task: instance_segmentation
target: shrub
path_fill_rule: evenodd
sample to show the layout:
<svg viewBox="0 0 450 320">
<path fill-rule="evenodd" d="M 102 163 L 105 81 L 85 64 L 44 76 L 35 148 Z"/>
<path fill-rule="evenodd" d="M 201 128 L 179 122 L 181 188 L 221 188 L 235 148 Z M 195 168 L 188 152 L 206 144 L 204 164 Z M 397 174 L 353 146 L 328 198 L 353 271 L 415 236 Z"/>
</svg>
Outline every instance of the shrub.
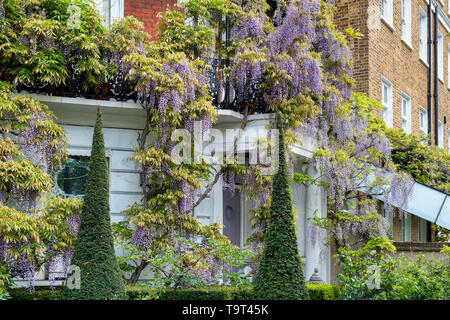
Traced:
<svg viewBox="0 0 450 320">
<path fill-rule="evenodd" d="M 0 262 L 0 300 L 5 300 L 9 298 L 9 293 L 10 289 L 13 285 L 13 281 L 11 276 L 8 271 L 8 266 L 5 264 L 1 264 Z"/>
<path fill-rule="evenodd" d="M 102 128 L 102 119 L 100 109 L 98 109 L 97 118 L 93 138 L 93 143 L 90 162 L 90 167 L 84 199 L 78 236 L 71 264 L 80 267 L 81 285 L 80 289 L 64 290 L 65 299 L 85 300 L 126 299 L 124 286 L 115 254 L 111 228 L 109 204 L 109 180 Z"/>
<path fill-rule="evenodd" d="M 307 283 L 306 286 L 308 290 L 309 298 L 312 300 L 337 300 L 339 297 L 339 287 L 336 285 L 323 284 L 319 284 Z"/>
<path fill-rule="evenodd" d="M 247 287 L 242 288 L 238 287 L 212 286 L 213 287 L 190 288 L 181 288 L 176 290 L 168 289 L 159 295 L 158 300 L 250 300 L 252 296 L 252 292 L 251 288 Z M 154 297 L 156 288 L 148 287 L 135 286 L 127 288 L 127 295 L 130 300 L 139 300 L 148 297 Z"/>
<path fill-rule="evenodd" d="M 338 275 L 341 286 L 341 295 L 342 299 L 357 300 L 443 300 L 450 299 L 450 264 L 448 258 L 442 258 L 425 260 L 423 256 L 407 259 L 403 257 L 394 259 L 383 251 L 379 245 L 373 246 L 374 242 L 370 240 L 366 246 L 358 250 L 348 250 L 340 249 L 338 256 L 343 270 L 342 274 Z M 390 241 L 385 239 L 386 243 Z M 443 251 L 443 255 L 447 252 Z"/>
<path fill-rule="evenodd" d="M 35 291 L 31 292 L 25 288 L 14 288 L 9 291 L 10 297 L 9 299 L 14 300 L 63 300 L 62 291 L 62 287 L 57 287 L 53 290 L 48 287 L 35 287 Z"/>
<path fill-rule="evenodd" d="M 268 225 L 264 235 L 264 247 L 261 260 L 258 267 L 258 271 L 254 283 L 254 294 L 256 299 L 275 300 L 293 300 L 308 299 L 308 293 L 305 284 L 301 259 L 298 252 L 297 239 L 295 228 L 292 204 L 286 160 L 283 126 L 281 116 L 278 116 L 277 125 L 279 132 L 279 167 L 277 172 L 274 177 L 272 189 L 272 195 Z"/>
<path fill-rule="evenodd" d="M 126 288 L 126 295 L 129 300 L 147 300 L 151 299 L 160 300 L 253 300 L 253 296 L 251 287 L 225 287 L 221 286 L 198 288 L 185 288 L 179 289 L 174 293 L 171 289 L 161 293 L 155 288 L 144 286 L 130 286 Z M 31 293 L 25 288 L 15 288 L 10 290 L 10 299 L 15 300 L 60 300 L 63 298 L 62 293 L 62 287 L 56 287 L 54 291 L 46 287 L 36 287 L 35 293 Z M 311 300 L 337 300 L 339 295 L 339 290 L 338 286 L 325 284 L 313 284 L 307 283 L 306 285 Z"/>
</svg>

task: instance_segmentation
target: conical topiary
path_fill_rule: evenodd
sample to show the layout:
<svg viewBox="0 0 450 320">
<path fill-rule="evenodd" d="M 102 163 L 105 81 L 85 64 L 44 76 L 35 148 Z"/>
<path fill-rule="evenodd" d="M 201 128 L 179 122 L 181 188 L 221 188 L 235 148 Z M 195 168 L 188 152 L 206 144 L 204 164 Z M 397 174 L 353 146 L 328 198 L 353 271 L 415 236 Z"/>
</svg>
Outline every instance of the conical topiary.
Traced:
<svg viewBox="0 0 450 320">
<path fill-rule="evenodd" d="M 261 259 L 254 282 L 254 294 L 256 299 L 273 300 L 294 300 L 309 299 L 308 294 L 304 278 L 302 261 L 298 251 L 297 240 L 294 223 L 294 219 L 286 160 L 283 126 L 282 121 L 280 116 L 278 116 L 277 125 L 279 132 L 279 166 L 273 181 L 270 211 L 267 228 L 264 237 L 264 247 Z"/>
<path fill-rule="evenodd" d="M 90 170 L 88 176 L 78 235 L 75 246 L 71 264 L 79 267 L 81 284 L 80 289 L 74 289 L 64 288 L 64 299 L 89 300 L 126 299 L 124 285 L 116 258 L 115 253 L 110 221 L 109 194 L 109 180 L 102 128 L 102 115 L 98 107 L 97 118 L 93 138 L 93 142 L 90 160 Z"/>
</svg>

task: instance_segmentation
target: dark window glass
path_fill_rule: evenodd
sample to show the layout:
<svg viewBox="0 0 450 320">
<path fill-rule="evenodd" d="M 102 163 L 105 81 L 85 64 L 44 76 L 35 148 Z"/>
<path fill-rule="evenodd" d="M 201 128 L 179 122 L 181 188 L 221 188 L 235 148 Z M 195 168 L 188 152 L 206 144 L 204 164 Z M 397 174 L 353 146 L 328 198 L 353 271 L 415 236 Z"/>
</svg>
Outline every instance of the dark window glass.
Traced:
<svg viewBox="0 0 450 320">
<path fill-rule="evenodd" d="M 84 195 L 89 169 L 89 157 L 75 156 L 70 156 L 67 162 L 62 169 L 57 172 L 56 179 L 56 186 L 59 192 L 62 193 L 62 196 L 69 197 L 75 197 Z"/>
</svg>

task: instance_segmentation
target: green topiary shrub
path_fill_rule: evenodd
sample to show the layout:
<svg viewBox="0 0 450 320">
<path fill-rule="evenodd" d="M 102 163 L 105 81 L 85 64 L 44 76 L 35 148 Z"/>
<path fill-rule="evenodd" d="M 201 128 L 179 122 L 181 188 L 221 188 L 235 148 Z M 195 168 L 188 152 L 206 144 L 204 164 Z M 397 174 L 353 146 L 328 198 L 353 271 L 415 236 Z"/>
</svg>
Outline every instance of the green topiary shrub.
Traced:
<svg viewBox="0 0 450 320">
<path fill-rule="evenodd" d="M 110 221 L 109 196 L 109 182 L 102 127 L 102 119 L 100 109 L 98 109 L 97 118 L 93 138 L 93 143 L 90 161 L 90 167 L 82 211 L 78 237 L 75 246 L 71 264 L 79 267 L 81 272 L 81 289 L 63 289 L 65 299 L 87 300 L 126 299 L 125 291 L 115 254 Z"/>
<path fill-rule="evenodd" d="M 335 285 L 323 284 L 319 284 L 307 283 L 306 285 L 307 287 L 309 296 L 311 300 L 338 300 L 339 296 L 339 287 Z"/>
<path fill-rule="evenodd" d="M 272 300 L 293 300 L 308 299 L 308 294 L 304 279 L 301 257 L 299 255 L 297 244 L 297 238 L 295 230 L 292 204 L 286 160 L 283 127 L 281 117 L 278 115 L 277 124 L 279 132 L 279 166 L 278 171 L 274 177 L 272 189 L 272 195 L 268 225 L 264 237 L 264 248 L 256 277 L 254 283 L 254 297 L 257 299 Z"/>
</svg>

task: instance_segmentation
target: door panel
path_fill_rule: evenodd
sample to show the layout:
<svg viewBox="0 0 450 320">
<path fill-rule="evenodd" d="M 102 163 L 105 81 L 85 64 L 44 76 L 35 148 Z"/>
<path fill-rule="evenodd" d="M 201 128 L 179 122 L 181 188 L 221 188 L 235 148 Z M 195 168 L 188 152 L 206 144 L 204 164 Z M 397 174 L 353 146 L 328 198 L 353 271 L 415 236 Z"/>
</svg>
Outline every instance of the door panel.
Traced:
<svg viewBox="0 0 450 320">
<path fill-rule="evenodd" d="M 223 189 L 223 223 L 224 227 L 223 232 L 230 240 L 233 245 L 241 246 L 241 196 L 239 190 L 235 190 L 234 196 L 228 189 Z"/>
</svg>

